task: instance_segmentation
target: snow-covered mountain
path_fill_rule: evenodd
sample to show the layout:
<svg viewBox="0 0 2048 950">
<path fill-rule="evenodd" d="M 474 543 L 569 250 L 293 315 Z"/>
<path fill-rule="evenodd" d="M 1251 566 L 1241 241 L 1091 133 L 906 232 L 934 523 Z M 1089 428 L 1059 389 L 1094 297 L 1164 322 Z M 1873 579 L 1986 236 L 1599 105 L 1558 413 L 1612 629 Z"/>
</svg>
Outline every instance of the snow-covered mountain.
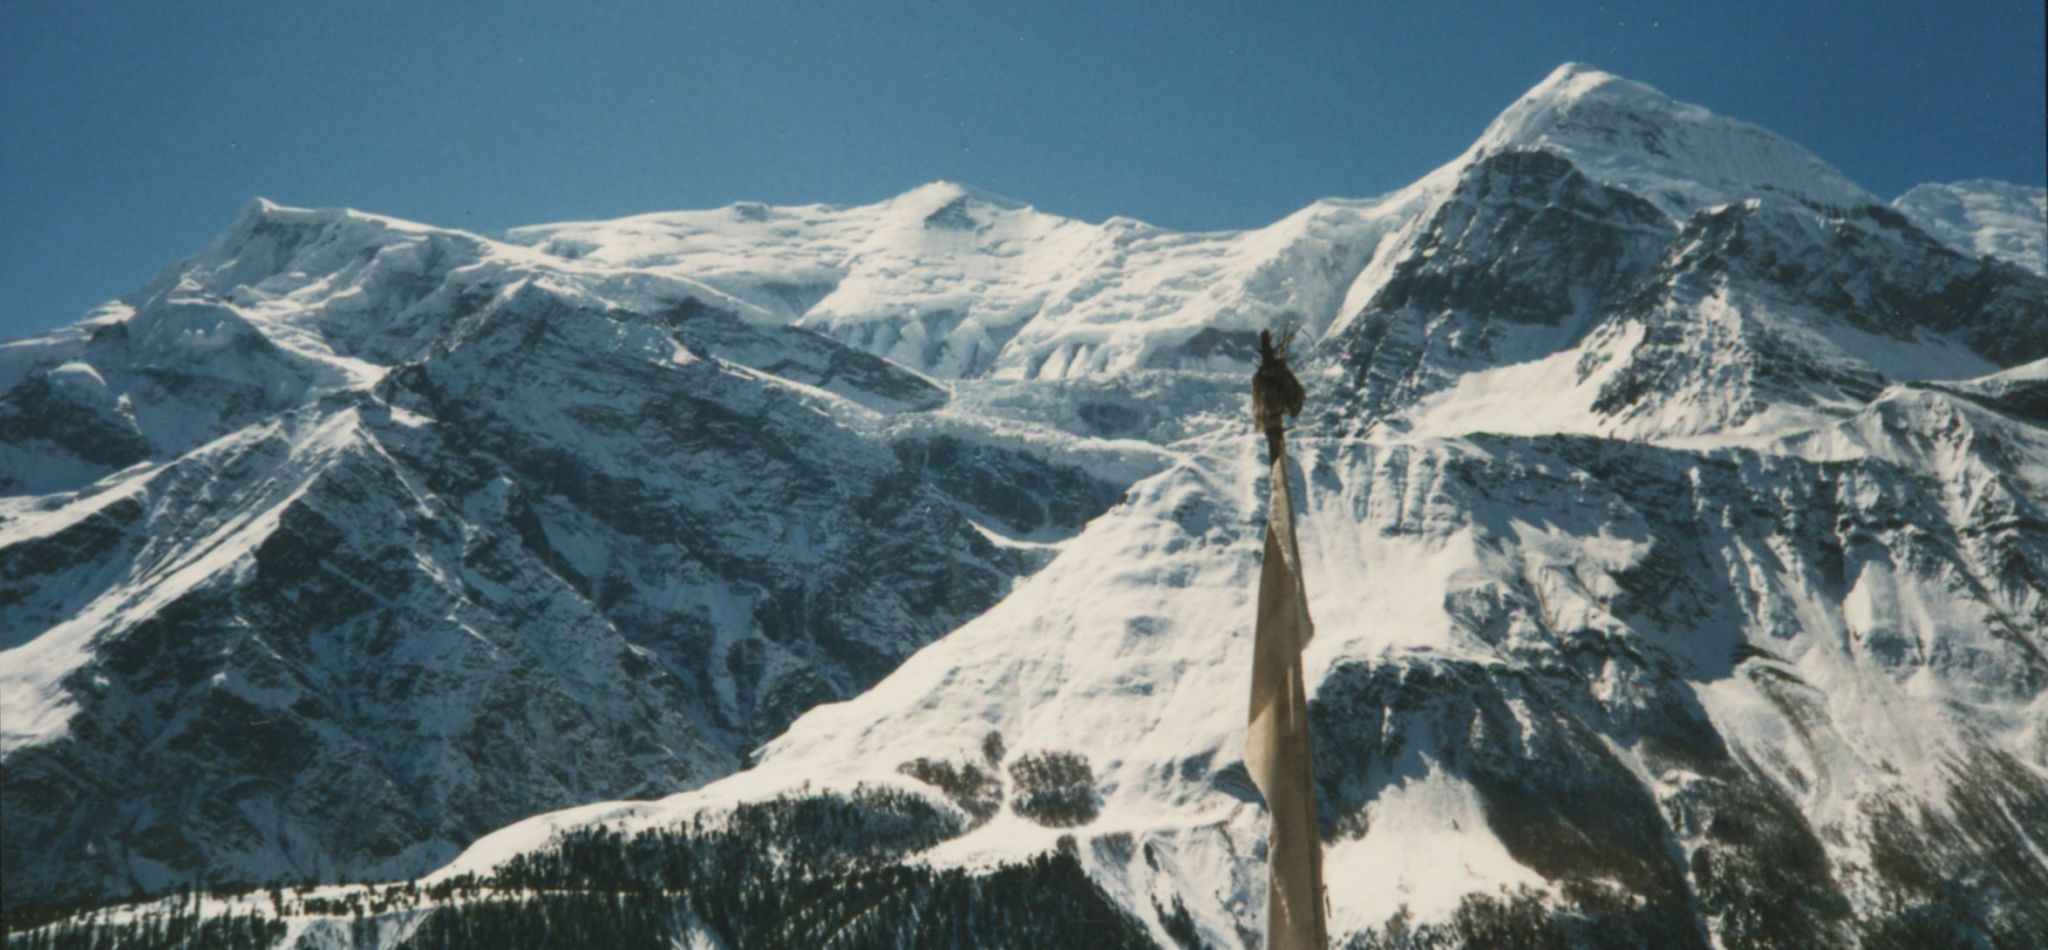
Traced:
<svg viewBox="0 0 2048 950">
<path fill-rule="evenodd" d="M 921 377 L 808 332 L 743 322 L 730 299 L 689 283 L 531 266 L 523 248 L 364 216 L 255 206 L 208 252 L 78 327 L 10 347 L 15 381 L 1 410 L 10 456 L 0 549 L 9 893 L 164 887 L 181 880 L 418 873 L 480 834 L 536 810 L 603 797 L 675 791 L 724 774 L 811 704 L 857 694 L 915 649 L 992 604 L 1040 555 L 992 531 L 1056 539 L 1111 504 L 1117 489 L 1086 472 L 994 445 L 973 452 L 992 477 L 969 486 L 927 468 L 926 457 L 965 451 L 941 432 L 884 440 L 871 432 L 886 413 L 940 407 L 946 391 Z"/>
<path fill-rule="evenodd" d="M 1988 256 L 2024 267 L 2038 274 L 2048 275 L 2048 189 L 1984 180 L 1920 184 L 1892 201 L 1892 206 L 1909 217 L 1914 224 L 1965 256 Z"/>
<path fill-rule="evenodd" d="M 429 876 L 414 885 L 215 898 L 201 914 L 285 913 L 292 941 L 437 945 L 519 931 L 571 940 L 868 945 L 1052 940 L 1240 946 L 1259 932 L 1264 814 L 1239 762 L 1265 469 L 1242 400 L 1257 329 L 1292 320 L 1313 409 L 1293 438 L 1315 642 L 1307 658 L 1334 935 L 1359 946 L 1587 941 L 1621 945 L 2022 945 L 2048 923 L 2048 279 L 1925 222 L 1995 232 L 1994 219 L 1887 206 L 1790 141 L 1581 65 L 1564 66 L 1505 111 L 1466 153 L 1406 189 L 1368 201 L 1324 201 L 1259 231 L 1180 235 L 1124 219 L 1079 223 L 947 183 L 860 208 L 751 206 L 519 229 L 500 240 L 358 214 L 253 206 L 214 247 L 75 326 L 0 348 L 0 598 L 9 903 L 237 879 Z M 140 904 L 90 924 L 110 930 L 144 919 Z"/>
</svg>

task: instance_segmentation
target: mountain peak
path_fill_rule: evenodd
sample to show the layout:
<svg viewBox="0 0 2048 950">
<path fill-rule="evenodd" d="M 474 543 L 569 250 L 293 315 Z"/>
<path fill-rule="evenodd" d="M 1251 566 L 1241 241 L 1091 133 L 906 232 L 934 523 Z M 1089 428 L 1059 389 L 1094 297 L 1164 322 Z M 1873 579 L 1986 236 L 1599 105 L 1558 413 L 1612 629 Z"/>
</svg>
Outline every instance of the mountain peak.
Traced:
<svg viewBox="0 0 2048 950">
<path fill-rule="evenodd" d="M 1579 62 L 1563 63 L 1511 104 L 1490 126 L 1480 141 L 1502 145 L 1539 144 L 1545 137 L 1555 135 L 1558 124 L 1569 123 L 1575 115 L 1595 110 L 1626 110 L 1668 122 L 1700 121 L 1714 117 L 1708 111 L 1678 101 L 1652 87 Z"/>
<path fill-rule="evenodd" d="M 991 193 L 967 184 L 946 180 L 938 180 L 914 188 L 895 198 L 893 202 L 935 210 L 958 204 L 970 204 L 983 205 L 1002 210 L 1025 210 L 1032 207 L 1026 203 Z"/>
<path fill-rule="evenodd" d="M 1626 79 L 1584 63 L 1566 62 L 1557 67 L 1544 79 L 1523 96 L 1523 100 L 1538 99 L 1575 99 L 1602 89 L 1623 90 L 1650 98 L 1671 101 L 1668 97 L 1648 86 Z"/>
<path fill-rule="evenodd" d="M 1761 129 L 1674 99 L 1653 87 L 1570 61 L 1558 67 L 1500 114 L 1475 144 L 1473 155 L 1510 150 L 1545 150 L 1564 155 L 1590 177 L 1650 199 L 1675 220 L 1682 221 L 1701 208 L 1757 197 L 1787 196 L 1804 203 L 1841 208 L 1875 204 L 1878 200 L 1801 146 Z"/>
<path fill-rule="evenodd" d="M 246 230 L 262 222 L 277 224 L 321 224 L 338 221 L 351 221 L 388 230 L 423 233 L 445 233 L 451 230 L 400 218 L 343 207 L 308 208 L 286 205 L 258 195 L 244 207 L 229 230 L 233 233 Z"/>
</svg>

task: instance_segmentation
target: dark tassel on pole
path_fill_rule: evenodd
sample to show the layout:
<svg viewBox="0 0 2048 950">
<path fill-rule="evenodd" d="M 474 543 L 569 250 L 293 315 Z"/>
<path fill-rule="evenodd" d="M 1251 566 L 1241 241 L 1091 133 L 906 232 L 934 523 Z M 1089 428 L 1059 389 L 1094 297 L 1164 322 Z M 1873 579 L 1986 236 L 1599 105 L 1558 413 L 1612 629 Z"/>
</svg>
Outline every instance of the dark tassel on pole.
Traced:
<svg viewBox="0 0 2048 950">
<path fill-rule="evenodd" d="M 1298 417 L 1305 404 L 1305 389 L 1287 364 L 1287 352 L 1296 334 L 1296 328 L 1286 327 L 1277 345 L 1271 330 L 1262 330 L 1260 334 L 1260 362 L 1252 381 L 1252 411 L 1256 426 L 1268 437 L 1269 461 L 1278 457 L 1284 448 L 1285 418 Z"/>
</svg>

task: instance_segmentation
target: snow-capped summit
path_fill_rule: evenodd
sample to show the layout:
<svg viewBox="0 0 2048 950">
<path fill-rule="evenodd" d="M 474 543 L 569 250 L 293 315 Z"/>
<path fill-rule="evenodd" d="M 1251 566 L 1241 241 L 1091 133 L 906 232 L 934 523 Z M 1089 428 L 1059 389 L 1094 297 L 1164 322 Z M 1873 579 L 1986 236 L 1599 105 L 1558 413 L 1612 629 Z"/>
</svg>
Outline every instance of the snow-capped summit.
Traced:
<svg viewBox="0 0 2048 950">
<path fill-rule="evenodd" d="M 1772 194 L 1845 211 L 1880 201 L 1799 145 L 1759 128 L 1674 100 L 1652 87 L 1573 62 L 1560 67 L 1504 111 L 1481 136 L 1474 150 L 1480 154 L 1507 149 L 1545 149 L 1564 155 L 1591 178 L 1641 195 L 1681 223 L 1698 209 Z"/>
<path fill-rule="evenodd" d="M 1746 439 L 1825 422 L 1863 404 L 1890 380 L 1965 378 L 2048 353 L 2048 294 L 2031 275 L 2003 272 L 1953 252 L 1792 142 L 1589 67 L 1567 63 L 1501 114 L 1471 149 L 1409 190 L 1417 206 L 1356 277 L 1320 348 L 1344 365 L 1346 396 L 1330 411 L 1352 431 L 1567 431 L 1657 439 Z"/>
</svg>

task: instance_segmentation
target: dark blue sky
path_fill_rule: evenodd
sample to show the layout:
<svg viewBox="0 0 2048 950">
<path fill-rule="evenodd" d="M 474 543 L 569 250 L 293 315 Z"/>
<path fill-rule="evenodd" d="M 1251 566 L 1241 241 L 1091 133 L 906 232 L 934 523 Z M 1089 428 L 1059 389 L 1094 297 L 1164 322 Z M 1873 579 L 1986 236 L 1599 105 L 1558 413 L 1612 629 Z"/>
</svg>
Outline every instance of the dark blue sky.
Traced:
<svg viewBox="0 0 2048 950">
<path fill-rule="evenodd" d="M 204 245 L 255 194 L 296 205 L 345 205 L 471 230 L 735 202 L 868 202 L 938 179 L 959 180 L 1090 221 L 1121 213 L 1183 230 L 1263 225 L 1323 195 L 1368 196 L 1399 187 L 1462 150 L 1497 112 L 1563 60 L 1581 60 L 1796 139 L 1885 197 L 1921 181 L 1985 177 L 2044 183 L 2044 24 L 2039 0 L 1649 3 L 1547 2 L 917 2 L 543 3 L 532 0 L 209 0 L 203 3 L 7 0 L 0 54 L 0 338 L 65 323 Z"/>
</svg>

